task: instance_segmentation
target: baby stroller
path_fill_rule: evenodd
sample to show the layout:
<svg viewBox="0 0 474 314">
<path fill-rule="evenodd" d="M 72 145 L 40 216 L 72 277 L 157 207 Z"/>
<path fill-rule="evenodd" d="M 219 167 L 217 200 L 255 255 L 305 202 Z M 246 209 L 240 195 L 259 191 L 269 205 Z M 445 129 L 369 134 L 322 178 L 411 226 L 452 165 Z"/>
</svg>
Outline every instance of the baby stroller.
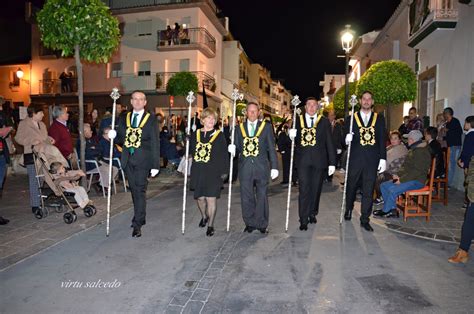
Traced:
<svg viewBox="0 0 474 314">
<path fill-rule="evenodd" d="M 56 184 L 52 176 L 49 171 L 50 165 L 44 154 L 33 149 L 33 154 L 36 176 L 38 183 L 41 202 L 41 206 L 35 213 L 35 217 L 38 219 L 46 218 L 49 214 L 49 209 L 53 209 L 58 213 L 63 213 L 63 219 L 66 224 L 71 224 L 77 220 L 77 215 L 74 209 L 79 207 L 74 198 L 75 193 L 64 191 L 60 185 Z M 97 210 L 93 205 L 89 204 L 83 208 L 84 215 L 89 218 L 96 214 Z"/>
</svg>

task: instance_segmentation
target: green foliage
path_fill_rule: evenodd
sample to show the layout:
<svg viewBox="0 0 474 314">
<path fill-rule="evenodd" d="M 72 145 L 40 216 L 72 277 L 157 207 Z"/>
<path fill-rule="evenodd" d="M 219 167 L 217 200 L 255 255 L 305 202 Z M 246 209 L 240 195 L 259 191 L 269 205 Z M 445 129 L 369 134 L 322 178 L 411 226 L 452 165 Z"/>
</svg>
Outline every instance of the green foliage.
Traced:
<svg viewBox="0 0 474 314">
<path fill-rule="evenodd" d="M 197 76 L 190 72 L 179 72 L 172 76 L 169 80 L 167 84 L 166 90 L 169 95 L 176 96 L 188 96 L 189 91 L 198 92 L 198 81 Z"/>
<path fill-rule="evenodd" d="M 120 38 L 119 21 L 111 15 L 109 8 L 100 0 L 48 0 L 45 4 L 42 10 L 38 12 L 37 19 L 41 35 L 41 39 L 46 47 L 62 51 L 62 56 L 66 57 L 74 54 L 75 45 L 78 45 L 80 49 L 80 58 L 88 62 L 103 63 L 107 62 L 119 44 Z"/>
<path fill-rule="evenodd" d="M 245 116 L 246 104 L 247 103 L 242 102 L 241 103 L 237 103 L 236 106 L 236 115 L 237 117 L 241 117 Z"/>
<path fill-rule="evenodd" d="M 359 80 L 356 89 L 357 95 L 360 95 L 363 91 L 368 90 L 374 94 L 374 103 L 382 105 L 396 105 L 408 101 L 414 101 L 416 97 L 417 87 L 416 76 L 414 72 L 406 63 L 395 60 L 389 60 L 376 63 L 369 68 Z"/>
<path fill-rule="evenodd" d="M 341 118 L 344 117 L 344 113 L 345 91 L 345 85 L 342 85 L 336 92 L 333 99 L 333 108 L 335 111 L 337 118 Z M 349 82 L 349 101 L 351 96 L 351 95 L 356 94 L 356 87 L 357 83 L 355 82 Z M 348 106 L 349 110 L 351 110 L 351 107 L 349 103 Z"/>
</svg>

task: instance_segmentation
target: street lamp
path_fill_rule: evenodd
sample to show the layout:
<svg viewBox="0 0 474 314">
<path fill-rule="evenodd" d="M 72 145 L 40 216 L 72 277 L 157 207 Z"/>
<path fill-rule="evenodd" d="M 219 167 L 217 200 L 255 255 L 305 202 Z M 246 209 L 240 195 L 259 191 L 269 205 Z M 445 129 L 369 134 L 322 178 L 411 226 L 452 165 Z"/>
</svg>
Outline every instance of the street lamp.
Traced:
<svg viewBox="0 0 474 314">
<path fill-rule="evenodd" d="M 350 25 L 345 25 L 346 29 L 341 32 L 341 41 L 342 47 L 345 52 L 345 57 L 346 61 L 345 68 L 345 91 L 344 112 L 344 116 L 348 115 L 349 88 L 349 54 L 352 48 L 353 48 L 354 32 L 350 29 Z"/>
<path fill-rule="evenodd" d="M 17 68 L 19 69 L 16 71 L 16 76 L 20 79 L 22 79 L 24 75 L 24 73 L 22 69 L 21 68 Z"/>
</svg>

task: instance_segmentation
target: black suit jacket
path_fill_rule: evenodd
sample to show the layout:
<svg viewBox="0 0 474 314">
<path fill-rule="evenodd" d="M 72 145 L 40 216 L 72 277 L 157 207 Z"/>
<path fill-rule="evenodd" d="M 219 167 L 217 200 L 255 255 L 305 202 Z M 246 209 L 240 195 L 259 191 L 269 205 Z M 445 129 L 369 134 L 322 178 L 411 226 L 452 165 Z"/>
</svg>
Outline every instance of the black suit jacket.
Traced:
<svg viewBox="0 0 474 314">
<path fill-rule="evenodd" d="M 351 145 L 350 160 L 352 166 L 354 163 L 359 166 L 366 164 L 372 165 L 377 169 L 380 159 L 386 160 L 385 133 L 385 123 L 383 115 L 377 113 L 377 118 L 375 126 L 375 144 L 362 146 L 360 143 L 360 131 L 355 119 L 353 122 L 353 139 Z M 345 126 L 345 134 L 348 134 L 350 130 L 350 117 L 346 117 Z M 367 126 L 371 125 L 374 118 L 374 114 L 373 111 Z M 353 114 L 358 115 L 360 122 L 364 123 L 359 111 Z"/>
<path fill-rule="evenodd" d="M 440 142 L 435 139 L 430 142 L 429 145 L 430 152 L 432 157 L 436 158 L 435 177 L 441 176 L 441 175 L 445 174 L 445 166 L 444 157 L 442 149 Z"/>
<path fill-rule="evenodd" d="M 334 127 L 330 127 L 332 134 L 332 138 L 334 146 L 337 149 L 343 149 L 345 143 L 344 142 L 343 131 L 342 127 L 339 123 L 335 122 Z"/>
<path fill-rule="evenodd" d="M 123 147 L 121 162 L 124 169 L 129 161 L 133 161 L 133 164 L 140 168 L 147 170 L 154 169 L 160 169 L 160 147 L 159 130 L 155 116 L 152 113 L 143 127 L 142 131 L 141 146 L 135 150 L 133 155 L 131 155 L 128 149 Z M 117 130 L 117 143 L 123 144 L 125 140 L 126 128 L 127 128 L 126 121 L 127 115 L 123 115 L 120 119 Z M 139 126 L 147 113 L 146 110 L 138 124 Z"/>
<path fill-rule="evenodd" d="M 278 162 L 276 153 L 274 136 L 271 124 L 267 122 L 262 132 L 259 137 L 259 155 L 256 157 L 244 157 L 242 153 L 243 151 L 243 136 L 240 127 L 240 125 L 236 126 L 235 133 L 235 142 L 237 153 L 239 156 L 239 168 L 243 167 L 248 163 L 253 163 L 265 170 L 269 167 L 272 169 L 278 169 Z M 248 137 L 249 131 L 247 127 L 247 122 L 243 122 L 244 129 Z M 261 121 L 258 121 L 255 132 L 259 129 L 262 123 Z"/>
<path fill-rule="evenodd" d="M 329 165 L 336 166 L 336 149 L 333 144 L 331 132 L 331 127 L 329 121 L 326 117 L 322 116 L 316 128 L 316 144 L 313 146 L 306 146 L 304 148 L 301 144 L 301 125 L 299 116 L 296 122 L 297 135 L 295 139 L 296 143 L 296 161 L 297 165 L 313 165 L 321 169 L 328 168 Z M 307 128 L 305 116 L 303 114 L 303 123 Z"/>
</svg>

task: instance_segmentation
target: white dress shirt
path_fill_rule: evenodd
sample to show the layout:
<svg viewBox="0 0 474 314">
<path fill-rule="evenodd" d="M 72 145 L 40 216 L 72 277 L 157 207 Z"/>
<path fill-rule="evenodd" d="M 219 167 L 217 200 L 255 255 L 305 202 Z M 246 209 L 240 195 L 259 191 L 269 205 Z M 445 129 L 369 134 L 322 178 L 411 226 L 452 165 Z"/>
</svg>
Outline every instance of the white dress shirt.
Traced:
<svg viewBox="0 0 474 314">
<path fill-rule="evenodd" d="M 370 119 L 372 113 L 371 111 L 367 114 L 362 111 L 360 111 L 360 113 L 362 118 L 362 122 L 366 128 L 367 127 L 367 123 L 366 125 L 365 121 L 368 123 Z"/>
<path fill-rule="evenodd" d="M 257 132 L 257 124 L 259 120 L 257 118 L 256 120 L 252 122 L 249 120 L 247 120 L 247 127 L 249 134 L 248 134 L 250 137 L 251 133 L 250 135 L 252 128 L 252 124 L 254 127 L 254 132 L 253 136 L 255 136 Z"/>
<path fill-rule="evenodd" d="M 311 120 L 312 120 L 313 124 L 313 128 L 315 126 L 317 119 L 317 114 L 316 114 L 312 116 L 308 115 L 310 114 L 305 113 L 305 115 L 306 123 L 307 127 L 311 127 Z M 313 119 L 311 119 L 312 117 Z"/>
<path fill-rule="evenodd" d="M 131 115 L 131 123 L 133 123 L 133 118 L 135 114 L 138 114 L 137 118 L 137 122 L 135 123 L 137 123 L 136 127 L 138 127 L 140 123 L 145 112 L 145 110 L 143 109 L 139 111 L 136 111 L 134 109 Z M 133 128 L 133 125 L 132 126 Z"/>
</svg>

